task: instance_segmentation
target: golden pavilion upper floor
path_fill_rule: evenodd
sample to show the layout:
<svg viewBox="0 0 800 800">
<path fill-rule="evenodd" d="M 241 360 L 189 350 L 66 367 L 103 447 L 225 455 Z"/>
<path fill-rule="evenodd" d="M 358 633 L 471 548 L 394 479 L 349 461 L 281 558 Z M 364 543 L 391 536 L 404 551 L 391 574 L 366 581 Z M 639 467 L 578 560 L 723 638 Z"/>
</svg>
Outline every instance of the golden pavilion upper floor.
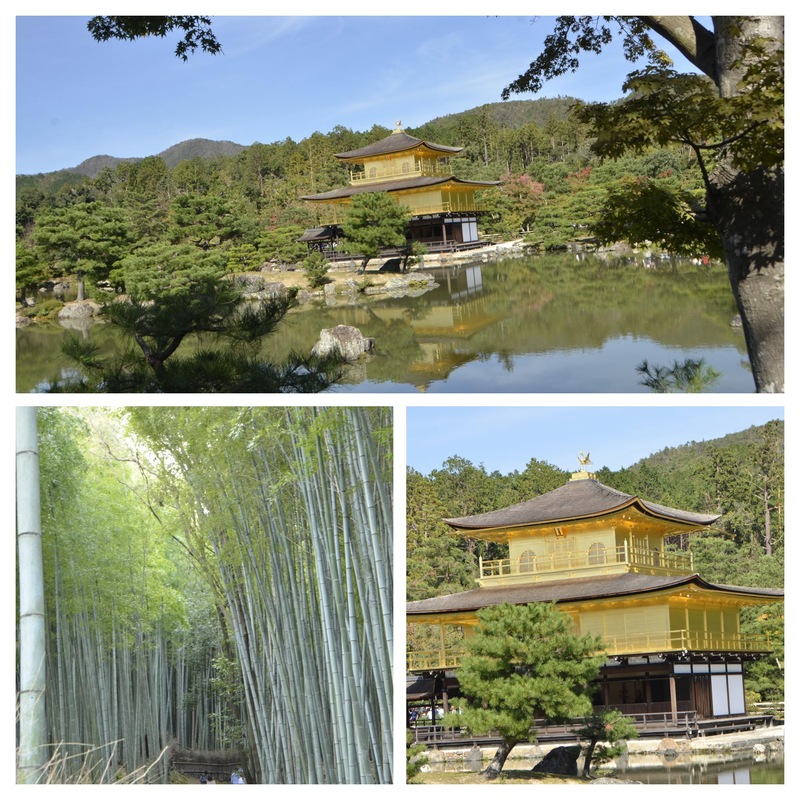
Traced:
<svg viewBox="0 0 800 800">
<path fill-rule="evenodd" d="M 353 197 L 366 192 L 386 192 L 400 205 L 407 208 L 412 220 L 418 220 L 414 239 L 438 239 L 445 216 L 449 221 L 451 240 L 457 243 L 477 241 L 477 213 L 483 210 L 479 191 L 499 185 L 497 181 L 475 181 L 454 177 L 450 158 L 462 152 L 464 148 L 433 143 L 410 135 L 399 127 L 389 136 L 356 150 L 335 154 L 336 158 L 349 166 L 350 185 L 325 192 L 301 197 L 315 206 L 318 225 L 340 225 L 344 220 Z"/>
<path fill-rule="evenodd" d="M 581 470 L 564 486 L 519 504 L 483 514 L 445 520 L 458 534 L 508 545 L 508 558 L 479 562 L 478 587 L 461 593 L 407 603 L 409 630 L 408 671 L 419 672 L 456 667 L 482 608 L 506 602 L 514 604 L 552 602 L 571 617 L 575 633 L 600 635 L 608 656 L 629 658 L 693 654 L 736 656 L 769 652 L 772 647 L 766 637 L 747 634 L 741 628 L 740 611 L 747 606 L 781 602 L 783 590 L 721 585 L 706 581 L 694 571 L 691 554 L 670 546 L 677 536 L 709 528 L 719 517 L 671 508 L 620 492 L 598 482 L 591 473 Z"/>
</svg>

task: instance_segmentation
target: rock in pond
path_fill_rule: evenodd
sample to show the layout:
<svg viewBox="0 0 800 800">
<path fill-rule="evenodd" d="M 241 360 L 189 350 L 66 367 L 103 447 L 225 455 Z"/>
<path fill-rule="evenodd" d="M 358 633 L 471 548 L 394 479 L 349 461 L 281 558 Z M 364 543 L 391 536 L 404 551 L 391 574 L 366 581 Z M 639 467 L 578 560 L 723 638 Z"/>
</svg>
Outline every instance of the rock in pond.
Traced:
<svg viewBox="0 0 800 800">
<path fill-rule="evenodd" d="M 323 357 L 332 354 L 338 354 L 348 361 L 356 360 L 364 354 L 374 348 L 374 338 L 364 337 L 359 329 L 352 326 L 340 325 L 335 327 L 321 330 L 319 339 L 312 349 L 312 355 Z"/>
</svg>

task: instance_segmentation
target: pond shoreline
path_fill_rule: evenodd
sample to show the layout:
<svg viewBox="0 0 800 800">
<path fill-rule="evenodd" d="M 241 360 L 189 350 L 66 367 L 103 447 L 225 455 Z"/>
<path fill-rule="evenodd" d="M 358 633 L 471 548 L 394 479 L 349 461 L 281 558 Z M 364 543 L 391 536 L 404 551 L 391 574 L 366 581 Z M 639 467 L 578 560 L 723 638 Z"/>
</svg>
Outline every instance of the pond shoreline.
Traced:
<svg viewBox="0 0 800 800">
<path fill-rule="evenodd" d="M 735 311 L 726 273 L 683 262 L 681 268 L 647 269 L 638 259 L 603 256 L 585 259 L 572 254 L 520 257 L 512 246 L 438 256 L 434 264 L 430 258 L 406 272 L 382 270 L 378 260 L 364 273 L 346 263 L 331 272 L 332 283 L 313 291 L 303 270 L 255 272 L 238 276 L 245 294 L 255 301 L 296 288 L 299 300 L 275 334 L 264 341 L 260 354 L 279 364 L 291 353 L 310 353 L 323 331 L 346 325 L 375 341 L 374 350 L 359 360 L 333 392 L 547 392 L 648 391 L 635 367 L 643 362 L 668 365 L 686 358 L 707 365 L 719 376 L 696 390 L 723 392 L 752 392 L 742 333 L 729 325 Z M 45 320 L 44 312 L 57 304 L 47 301 L 28 313 L 42 317 L 17 329 L 17 391 L 41 391 L 73 366 L 61 352 L 61 342 L 70 332 L 92 341 L 109 357 L 129 345 L 119 331 L 94 314 L 95 302 L 72 302 Z M 186 353 L 198 344 L 194 338 L 185 344 Z"/>
<path fill-rule="evenodd" d="M 528 255 L 528 249 L 521 239 L 460 251 L 444 252 L 424 255 L 404 273 L 394 270 L 384 270 L 385 265 L 398 260 L 394 258 L 373 258 L 362 273 L 356 260 L 335 263 L 330 262 L 326 285 L 311 289 L 304 268 L 297 266 L 257 270 L 238 274 L 244 279 L 251 278 L 261 279 L 268 287 L 273 286 L 273 292 L 280 291 L 279 286 L 298 290 L 298 300 L 303 303 L 329 299 L 333 296 L 350 296 L 360 293 L 370 296 L 398 294 L 397 282 L 399 278 L 414 284 L 428 270 L 463 266 Z M 102 294 L 82 301 L 69 299 L 57 313 L 41 319 L 26 316 L 23 308 L 16 308 L 16 324 L 18 328 L 33 324 L 46 324 L 68 319 L 97 319 L 102 304 L 107 301 Z M 54 282 L 70 284 L 70 278 L 58 278 Z M 108 300 L 115 296 L 108 292 Z M 431 283 L 427 275 L 425 283 Z"/>
<path fill-rule="evenodd" d="M 710 762 L 723 762 L 742 757 L 767 757 L 784 753 L 784 725 L 775 725 L 746 732 L 726 733 L 696 738 L 642 739 L 628 740 L 627 766 L 630 770 L 630 759 L 635 757 L 637 766 L 660 766 L 665 764 L 678 765 L 689 762 L 693 756 L 703 755 Z M 458 768 L 469 769 L 468 763 L 473 759 L 477 763 L 476 749 L 480 751 L 482 762 L 488 764 L 496 750 L 496 745 L 481 747 L 466 747 L 426 750 L 426 756 L 433 769 Z M 564 746 L 565 742 L 543 744 L 517 744 L 506 761 L 509 769 L 530 768 L 556 747 Z M 619 765 L 615 760 L 603 765 L 604 770 L 621 768 L 623 764 L 621 759 Z"/>
</svg>

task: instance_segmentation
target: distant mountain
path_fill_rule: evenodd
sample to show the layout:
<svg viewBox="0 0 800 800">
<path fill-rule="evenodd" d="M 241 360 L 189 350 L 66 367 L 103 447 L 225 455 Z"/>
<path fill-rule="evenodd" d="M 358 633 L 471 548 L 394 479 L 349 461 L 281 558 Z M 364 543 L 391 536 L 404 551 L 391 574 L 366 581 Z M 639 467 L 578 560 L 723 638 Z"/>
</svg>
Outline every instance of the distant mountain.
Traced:
<svg viewBox="0 0 800 800">
<path fill-rule="evenodd" d="M 211 159 L 219 157 L 233 156 L 248 148 L 230 141 L 218 141 L 203 139 L 191 139 L 175 145 L 163 151 L 157 155 L 165 161 L 168 167 L 172 168 L 180 162 L 194 158 Z"/>
<path fill-rule="evenodd" d="M 550 118 L 565 119 L 571 106 L 578 102 L 574 97 L 558 97 L 556 98 L 541 98 L 533 100 L 512 100 L 485 104 L 466 111 L 435 118 L 419 127 L 430 128 L 447 127 L 465 117 L 485 113 L 489 119 L 499 127 L 514 129 L 533 123 L 543 126 Z"/>
<path fill-rule="evenodd" d="M 69 168 L 64 171 L 85 177 L 93 178 L 97 177 L 102 170 L 106 168 L 113 170 L 121 163 L 133 163 L 143 160 L 140 158 L 120 158 L 107 155 L 97 155 L 83 161 L 77 166 L 73 168 Z"/>
<path fill-rule="evenodd" d="M 719 438 L 701 441 L 691 441 L 683 445 L 666 448 L 642 459 L 634 464 L 631 468 L 636 468 L 644 465 L 658 469 L 684 468 L 689 464 L 706 456 L 712 450 L 733 446 L 757 444 L 762 441 L 764 425 L 747 428 L 742 431 L 729 434 Z"/>
<path fill-rule="evenodd" d="M 512 129 L 532 123 L 543 125 L 552 117 L 559 119 L 565 118 L 570 106 L 577 101 L 570 97 L 558 97 L 498 102 L 486 104 L 466 111 L 435 118 L 415 129 L 417 135 L 432 137 L 435 132 L 453 127 L 461 118 L 484 113 L 498 126 Z M 229 141 L 219 141 L 197 138 L 184 141 L 156 154 L 171 168 L 184 161 L 197 157 L 207 159 L 235 155 L 248 147 Z M 142 158 L 129 158 L 106 155 L 97 155 L 85 160 L 75 167 L 63 169 L 49 175 L 64 173 L 83 177 L 94 178 L 105 168 L 115 169 L 120 163 L 133 163 L 143 160 Z M 34 176 L 17 176 L 29 178 Z"/>
<path fill-rule="evenodd" d="M 219 141 L 197 138 L 184 141 L 170 147 L 156 155 L 164 160 L 168 167 L 173 167 L 183 161 L 195 158 L 210 159 L 235 155 L 244 150 L 245 146 L 229 141 Z M 75 167 L 67 171 L 86 177 L 95 178 L 105 168 L 115 169 L 120 163 L 133 163 L 143 160 L 142 158 L 122 158 L 105 155 L 98 155 L 85 160 Z"/>
</svg>

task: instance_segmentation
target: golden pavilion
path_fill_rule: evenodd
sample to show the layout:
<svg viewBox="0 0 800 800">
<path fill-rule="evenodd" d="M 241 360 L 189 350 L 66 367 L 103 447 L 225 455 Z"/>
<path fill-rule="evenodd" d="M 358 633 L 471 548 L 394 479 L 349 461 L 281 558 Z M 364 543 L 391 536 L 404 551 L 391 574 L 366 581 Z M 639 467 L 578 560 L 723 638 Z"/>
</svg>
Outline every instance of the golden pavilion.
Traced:
<svg viewBox="0 0 800 800">
<path fill-rule="evenodd" d="M 389 136 L 366 146 L 352 151 L 335 154 L 336 158 L 350 166 L 350 182 L 348 186 L 318 194 L 301 197 L 317 206 L 320 227 L 307 230 L 302 239 L 309 242 L 335 239 L 353 196 L 367 192 L 386 192 L 399 204 L 408 208 L 411 215 L 409 238 L 433 246 L 456 247 L 474 245 L 478 243 L 478 215 L 481 209 L 478 194 L 480 190 L 496 186 L 499 182 L 473 181 L 453 177 L 450 160 L 465 149 L 429 142 L 407 134 L 399 125 Z"/>
<path fill-rule="evenodd" d="M 506 602 L 514 604 L 553 602 L 571 617 L 576 633 L 601 635 L 607 654 L 594 700 L 596 709 L 615 708 L 641 722 L 658 717 L 680 728 L 700 721 L 745 714 L 743 662 L 772 650 L 766 637 L 746 635 L 740 625 L 740 610 L 746 606 L 782 602 L 784 590 L 712 584 L 694 571 L 691 554 L 668 546 L 668 539 L 710 528 L 719 516 L 674 509 L 617 491 L 599 482 L 586 468 L 589 459 L 581 454 L 581 467 L 564 486 L 524 502 L 488 513 L 444 520 L 458 534 L 508 546 L 508 558 L 479 562 L 478 589 L 407 603 L 407 623 L 428 626 L 427 649 L 408 652 L 409 692 L 423 698 L 425 681 L 443 695 L 457 691 L 457 668 L 464 644 L 478 622 L 479 609 Z"/>
</svg>

